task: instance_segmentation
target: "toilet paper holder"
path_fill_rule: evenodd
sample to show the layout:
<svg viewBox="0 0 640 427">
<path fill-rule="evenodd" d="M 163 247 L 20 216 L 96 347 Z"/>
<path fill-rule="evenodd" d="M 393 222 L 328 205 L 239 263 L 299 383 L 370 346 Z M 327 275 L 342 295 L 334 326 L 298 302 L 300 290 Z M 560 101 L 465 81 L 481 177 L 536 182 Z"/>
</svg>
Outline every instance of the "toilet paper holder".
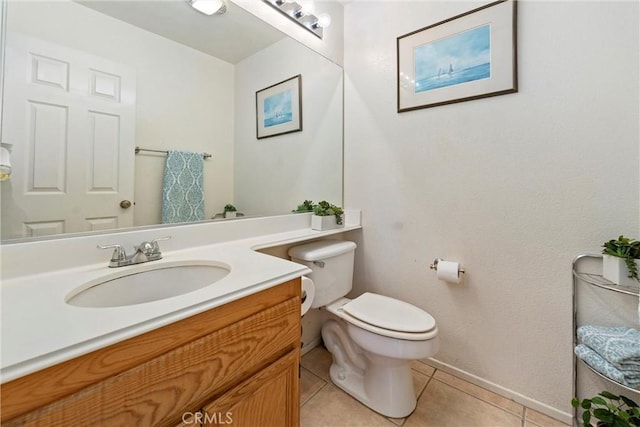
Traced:
<svg viewBox="0 0 640 427">
<path fill-rule="evenodd" d="M 431 269 L 437 271 L 437 267 L 439 262 L 444 260 L 441 258 L 435 258 L 433 262 L 429 267 Z M 464 268 L 461 268 L 461 266 L 458 270 L 459 273 L 464 274 L 465 272 Z"/>
</svg>

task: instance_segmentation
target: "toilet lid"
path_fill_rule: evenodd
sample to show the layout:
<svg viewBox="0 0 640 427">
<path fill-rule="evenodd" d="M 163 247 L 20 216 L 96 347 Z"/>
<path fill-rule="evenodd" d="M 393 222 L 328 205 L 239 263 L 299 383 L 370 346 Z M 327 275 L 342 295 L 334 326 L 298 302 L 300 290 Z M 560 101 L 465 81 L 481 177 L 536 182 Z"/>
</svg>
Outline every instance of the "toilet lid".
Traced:
<svg viewBox="0 0 640 427">
<path fill-rule="evenodd" d="M 361 321 L 383 329 L 402 332 L 415 333 L 422 333 L 432 330 L 436 325 L 435 319 L 425 311 L 408 303 L 384 296 L 368 292 L 345 304 L 342 308 L 347 314 Z"/>
</svg>

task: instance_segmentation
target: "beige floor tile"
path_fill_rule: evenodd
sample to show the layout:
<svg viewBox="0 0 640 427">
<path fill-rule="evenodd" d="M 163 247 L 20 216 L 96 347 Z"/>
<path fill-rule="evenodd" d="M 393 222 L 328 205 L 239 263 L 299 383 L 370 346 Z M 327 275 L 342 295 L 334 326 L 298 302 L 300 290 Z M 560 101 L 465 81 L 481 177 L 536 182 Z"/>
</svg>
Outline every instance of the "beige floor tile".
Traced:
<svg viewBox="0 0 640 427">
<path fill-rule="evenodd" d="M 416 360 L 411 362 L 411 367 L 412 369 L 430 377 L 430 376 L 434 374 L 435 368 L 432 367 L 421 361 Z"/>
<path fill-rule="evenodd" d="M 442 371 L 438 370 L 434 375 L 434 378 L 449 385 L 489 403 L 514 414 L 522 418 L 524 409 L 524 406 L 512 400 L 499 395 Z"/>
<path fill-rule="evenodd" d="M 332 384 L 327 384 L 301 408 L 301 427 L 308 427 L 394 427 L 396 426 L 384 417 L 372 411 L 350 396 Z"/>
<path fill-rule="evenodd" d="M 481 427 L 485 426 L 490 427 L 520 427 L 522 423 L 522 418 L 499 408 L 440 381 L 432 379 L 420 398 L 416 410 L 407 420 L 403 427 L 426 427 L 433 426 L 444 427 L 448 426 L 457 427 L 466 426 Z"/>
<path fill-rule="evenodd" d="M 317 346 L 301 358 L 301 366 L 310 371 L 310 372 L 328 382 L 330 381 L 329 374 L 329 370 L 332 363 L 332 354 L 323 346 Z"/>
<path fill-rule="evenodd" d="M 326 382 L 304 368 L 301 368 L 300 373 L 300 405 L 302 406 L 322 388 L 326 385 Z"/>
<path fill-rule="evenodd" d="M 529 426 L 530 427 L 538 426 L 541 427 L 566 427 L 569 425 L 529 408 L 525 408 L 525 427 Z"/>
</svg>

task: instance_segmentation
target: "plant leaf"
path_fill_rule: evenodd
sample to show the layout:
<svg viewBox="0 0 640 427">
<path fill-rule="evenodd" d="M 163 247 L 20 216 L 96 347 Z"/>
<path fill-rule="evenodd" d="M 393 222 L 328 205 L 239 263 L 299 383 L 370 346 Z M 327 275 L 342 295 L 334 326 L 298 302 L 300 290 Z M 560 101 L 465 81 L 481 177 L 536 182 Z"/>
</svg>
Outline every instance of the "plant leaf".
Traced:
<svg viewBox="0 0 640 427">
<path fill-rule="evenodd" d="M 606 391 L 603 391 L 599 393 L 599 395 L 612 400 L 619 400 L 619 396 L 615 395 L 610 392 Z"/>
</svg>

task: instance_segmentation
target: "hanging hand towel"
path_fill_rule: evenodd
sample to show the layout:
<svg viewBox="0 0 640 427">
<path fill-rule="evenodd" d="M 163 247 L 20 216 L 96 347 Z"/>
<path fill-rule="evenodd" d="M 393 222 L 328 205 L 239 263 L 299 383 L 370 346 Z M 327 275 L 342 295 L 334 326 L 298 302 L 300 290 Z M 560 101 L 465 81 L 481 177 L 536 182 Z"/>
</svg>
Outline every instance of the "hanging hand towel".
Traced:
<svg viewBox="0 0 640 427">
<path fill-rule="evenodd" d="M 168 150 L 163 182 L 162 217 L 162 223 L 174 223 L 204 220 L 203 162 L 201 153 L 173 150 Z"/>
<path fill-rule="evenodd" d="M 577 328 L 577 336 L 580 341 L 591 348 L 618 369 L 622 371 L 635 371 L 640 373 L 640 331 L 629 327 L 608 327 L 602 326 L 584 325 Z"/>
</svg>

